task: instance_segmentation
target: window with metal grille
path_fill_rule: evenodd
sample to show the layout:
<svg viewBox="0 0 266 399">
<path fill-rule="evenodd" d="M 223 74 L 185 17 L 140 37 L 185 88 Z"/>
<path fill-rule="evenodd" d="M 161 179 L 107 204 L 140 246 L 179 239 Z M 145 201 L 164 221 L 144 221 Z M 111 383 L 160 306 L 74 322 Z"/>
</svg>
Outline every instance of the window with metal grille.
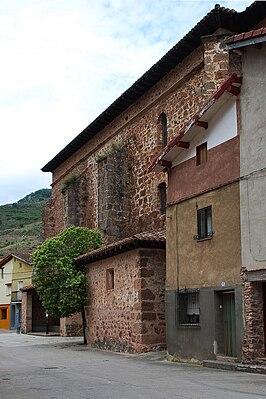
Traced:
<svg viewBox="0 0 266 399">
<path fill-rule="evenodd" d="M 200 321 L 200 317 L 199 296 L 199 291 L 197 290 L 187 290 L 183 292 L 179 292 L 178 296 L 179 300 L 179 325 L 199 325 Z"/>
<path fill-rule="evenodd" d="M 197 210 L 197 239 L 199 240 L 212 237 L 213 236 L 212 225 L 212 208 L 213 207 L 210 206 L 203 208 Z"/>
</svg>

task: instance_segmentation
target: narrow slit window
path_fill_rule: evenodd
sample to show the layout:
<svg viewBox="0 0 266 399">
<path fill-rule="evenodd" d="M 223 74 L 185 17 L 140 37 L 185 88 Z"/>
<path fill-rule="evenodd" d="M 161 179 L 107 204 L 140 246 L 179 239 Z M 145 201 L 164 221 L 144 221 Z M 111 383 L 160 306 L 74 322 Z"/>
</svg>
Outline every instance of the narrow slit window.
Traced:
<svg viewBox="0 0 266 399">
<path fill-rule="evenodd" d="M 207 162 L 207 142 L 204 143 L 196 147 L 196 165 L 198 166 L 203 164 Z"/>
<path fill-rule="evenodd" d="M 162 113 L 160 116 L 161 123 L 162 135 L 162 145 L 164 148 L 167 144 L 168 140 L 167 123 L 167 117 L 165 113 Z"/>
<path fill-rule="evenodd" d="M 107 269 L 106 272 L 106 287 L 107 291 L 115 289 L 114 288 L 114 269 Z"/>
<path fill-rule="evenodd" d="M 158 187 L 159 188 L 160 204 L 161 213 L 163 216 L 166 212 L 167 197 L 166 188 L 166 183 L 164 182 L 162 183 L 160 183 Z"/>
</svg>

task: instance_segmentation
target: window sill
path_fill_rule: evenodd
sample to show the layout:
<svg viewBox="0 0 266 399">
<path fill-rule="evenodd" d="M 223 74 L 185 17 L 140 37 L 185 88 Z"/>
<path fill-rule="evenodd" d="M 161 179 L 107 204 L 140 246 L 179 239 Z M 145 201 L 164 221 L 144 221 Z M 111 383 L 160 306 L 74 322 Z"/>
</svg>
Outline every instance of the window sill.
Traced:
<svg viewBox="0 0 266 399">
<path fill-rule="evenodd" d="M 181 328 L 200 328 L 200 324 L 179 324 L 178 327 Z"/>
<path fill-rule="evenodd" d="M 208 237 L 200 238 L 198 239 L 197 237 L 196 241 L 199 242 L 210 240 L 214 237 L 212 236 Z"/>
</svg>

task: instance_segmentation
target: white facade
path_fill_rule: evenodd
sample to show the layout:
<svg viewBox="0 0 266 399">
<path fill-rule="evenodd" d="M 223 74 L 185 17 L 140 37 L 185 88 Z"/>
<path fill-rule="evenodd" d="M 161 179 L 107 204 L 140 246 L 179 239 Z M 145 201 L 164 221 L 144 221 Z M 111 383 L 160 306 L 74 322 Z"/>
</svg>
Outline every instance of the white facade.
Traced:
<svg viewBox="0 0 266 399">
<path fill-rule="evenodd" d="M 0 304 L 10 304 L 11 300 L 11 296 L 12 278 L 12 268 L 13 270 L 12 260 L 11 260 L 5 264 L 0 270 Z"/>
</svg>

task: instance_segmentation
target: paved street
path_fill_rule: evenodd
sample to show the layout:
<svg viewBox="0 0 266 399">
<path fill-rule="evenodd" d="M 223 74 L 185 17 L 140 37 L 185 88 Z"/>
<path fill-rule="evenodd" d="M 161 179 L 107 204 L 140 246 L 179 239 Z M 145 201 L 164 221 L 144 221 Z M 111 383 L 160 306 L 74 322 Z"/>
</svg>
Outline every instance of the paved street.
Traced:
<svg viewBox="0 0 266 399">
<path fill-rule="evenodd" d="M 122 354 L 90 349 L 81 345 L 81 339 L 56 337 L 41 337 L 5 332 L 0 332 L 0 399 L 7 399 L 94 399 L 145 399 L 149 398 L 156 399 L 210 399 L 253 399 L 266 398 L 266 376 L 241 372 L 225 371 L 169 362 L 161 359 L 160 354 L 134 355 Z"/>
</svg>

